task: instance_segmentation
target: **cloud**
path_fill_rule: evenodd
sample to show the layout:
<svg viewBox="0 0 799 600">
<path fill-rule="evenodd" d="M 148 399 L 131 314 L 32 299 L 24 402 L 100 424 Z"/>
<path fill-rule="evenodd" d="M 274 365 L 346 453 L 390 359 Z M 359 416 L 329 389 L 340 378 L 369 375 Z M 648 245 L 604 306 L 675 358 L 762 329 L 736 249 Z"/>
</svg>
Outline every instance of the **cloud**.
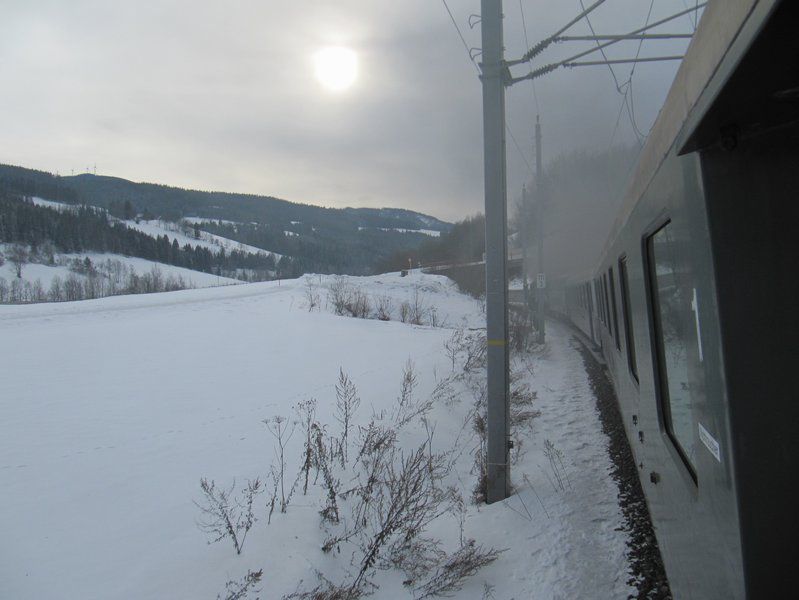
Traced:
<svg viewBox="0 0 799 600">
<path fill-rule="evenodd" d="M 482 136 L 480 83 L 442 4 L 425 0 L 382 2 L 358 0 L 287 2 L 242 0 L 225 3 L 197 0 L 126 3 L 80 0 L 70 2 L 9 0 L 0 27 L 0 79 L 4 84 L 0 112 L 5 116 L 0 161 L 67 173 L 96 163 L 100 173 L 196 188 L 251 192 L 328 205 L 403 206 L 454 220 L 482 208 Z M 545 158 L 576 147 L 599 147 L 609 143 L 621 100 L 604 68 L 556 72 L 536 85 L 545 134 Z M 311 57 L 316 48 L 331 44 L 348 45 L 359 53 L 360 79 L 350 91 L 336 95 L 325 92 L 314 78 Z M 637 121 L 648 130 L 677 65 L 638 67 L 635 103 Z M 524 0 L 530 42 L 547 35 L 579 11 L 579 2 Z M 508 91 L 508 122 L 528 161 L 532 161 L 532 128 L 536 111 L 527 82 Z M 610 0 L 595 16 L 597 30 L 616 32 L 641 26 L 649 6 L 635 0 Z M 505 0 L 507 56 L 520 55 L 526 47 L 517 2 Z M 480 46 L 479 26 L 471 30 L 466 23 L 469 14 L 479 12 L 479 1 L 449 1 L 469 45 Z M 512 143 L 508 145 L 510 195 L 531 175 Z M 679 0 L 657 3 L 655 19 L 683 7 Z M 624 120 L 616 137 L 632 140 L 632 128 Z M 565 54 L 569 48 L 555 48 L 552 60 Z"/>
</svg>

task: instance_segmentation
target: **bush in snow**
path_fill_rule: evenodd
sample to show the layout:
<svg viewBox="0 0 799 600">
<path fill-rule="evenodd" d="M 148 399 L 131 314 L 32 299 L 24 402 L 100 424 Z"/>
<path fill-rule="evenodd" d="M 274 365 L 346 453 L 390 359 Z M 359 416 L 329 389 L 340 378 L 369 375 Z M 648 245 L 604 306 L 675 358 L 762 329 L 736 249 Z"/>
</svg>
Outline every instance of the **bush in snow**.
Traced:
<svg viewBox="0 0 799 600">
<path fill-rule="evenodd" d="M 393 309 L 393 302 L 390 296 L 384 295 L 376 297 L 375 303 L 377 320 L 386 321 L 390 321 Z"/>
<path fill-rule="evenodd" d="M 360 405 L 361 401 L 356 388 L 354 384 L 344 372 L 342 368 L 340 371 L 339 380 L 336 385 L 336 404 L 334 416 L 341 426 L 342 430 L 341 441 L 341 464 L 343 468 L 348 458 L 348 439 L 350 428 L 351 430 L 354 415 Z"/>
<path fill-rule="evenodd" d="M 347 307 L 351 304 L 352 286 L 342 277 L 336 276 L 328 288 L 328 301 L 332 306 L 336 315 L 343 315 L 347 314 Z"/>
<path fill-rule="evenodd" d="M 261 589 L 255 589 L 255 585 L 259 583 L 263 574 L 263 569 L 256 571 L 248 571 L 246 575 L 240 580 L 232 580 L 227 582 L 224 596 L 220 594 L 217 596 L 217 600 L 240 600 L 247 597 L 250 592 L 259 592 Z"/>
<path fill-rule="evenodd" d="M 233 544 L 237 554 L 241 554 L 248 533 L 257 520 L 254 514 L 254 499 L 261 491 L 261 484 L 258 478 L 252 481 L 248 480 L 246 488 L 242 490 L 240 500 L 234 499 L 235 481 L 228 490 L 216 488 L 213 480 L 209 481 L 202 477 L 200 484 L 203 495 L 201 502 L 193 502 L 201 510 L 203 517 L 198 523 L 199 528 L 213 537 L 208 543 L 214 543 L 229 537 Z"/>
<path fill-rule="evenodd" d="M 306 284 L 305 289 L 305 299 L 309 312 L 311 312 L 315 309 L 319 309 L 321 302 L 320 294 L 318 288 L 314 282 L 310 277 L 307 277 L 305 281 Z"/>
<path fill-rule="evenodd" d="M 285 492 L 285 473 L 286 469 L 285 450 L 296 429 L 297 422 L 288 423 L 286 418 L 278 415 L 270 419 L 265 419 L 263 422 L 274 439 L 276 444 L 275 450 L 278 460 L 278 465 L 276 473 L 280 486 L 281 504 L 281 512 L 285 514 L 290 497 L 294 490 L 294 486 L 290 490 L 288 499 Z"/>
<path fill-rule="evenodd" d="M 399 311 L 401 323 L 406 323 L 409 321 L 411 310 L 411 304 L 407 301 L 403 301 L 400 305 Z"/>
<path fill-rule="evenodd" d="M 502 552 L 492 549 L 485 550 L 482 546 L 476 544 L 475 540 L 469 540 L 443 563 L 426 583 L 416 589 L 416 600 L 438 596 L 445 596 L 460 590 L 465 580 L 482 568 L 494 562 Z"/>
<path fill-rule="evenodd" d="M 322 529 L 327 533 L 321 551 L 350 557 L 351 570 L 344 567 L 342 580 L 335 583 L 318 573 L 316 581 L 289 594 L 283 599 L 346 600 L 370 595 L 379 589 L 376 578 L 378 571 L 395 570 L 404 574 L 404 582 L 414 597 L 424 598 L 458 592 L 466 578 L 496 559 L 500 552 L 485 549 L 463 535 L 466 507 L 460 492 L 446 483 L 460 451 L 457 444 L 441 453 L 434 448 L 435 427 L 425 417 L 435 404 L 447 406 L 456 400 L 453 385 L 456 373 L 437 383 L 429 398 L 418 395 L 418 378 L 412 360 L 403 367 L 399 394 L 394 409 L 374 413 L 366 427 L 352 424 L 361 400 L 354 382 L 341 369 L 336 387 L 336 403 L 333 413 L 339 425 L 332 434 L 325 425 L 317 421 L 316 400 L 310 399 L 295 406 L 303 441 L 299 470 L 290 491 L 285 489 L 286 451 L 295 426 L 281 417 L 266 422 L 275 441 L 276 468 L 272 469 L 271 499 L 267 503 L 270 519 L 278 502 L 286 513 L 293 491 L 301 486 L 304 494 L 317 485 Z M 219 490 L 203 479 L 204 504 L 200 506 L 206 519 L 201 526 L 219 540 L 229 536 L 239 554 L 248 530 L 255 521 L 251 499 L 232 502 L 233 489 Z M 445 514 L 458 517 L 460 544 L 449 554 L 439 540 L 428 535 L 430 525 Z M 425 440 L 405 448 L 400 443 L 420 430 L 408 425 L 424 425 Z M 244 589 L 238 582 L 229 582 L 229 592 Z"/>
</svg>

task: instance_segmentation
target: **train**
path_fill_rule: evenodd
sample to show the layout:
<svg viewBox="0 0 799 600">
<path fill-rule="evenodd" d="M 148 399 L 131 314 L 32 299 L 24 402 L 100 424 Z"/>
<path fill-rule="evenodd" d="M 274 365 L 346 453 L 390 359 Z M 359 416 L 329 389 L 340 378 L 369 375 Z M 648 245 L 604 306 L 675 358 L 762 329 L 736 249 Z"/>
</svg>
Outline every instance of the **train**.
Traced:
<svg viewBox="0 0 799 600">
<path fill-rule="evenodd" d="M 562 286 L 561 301 L 554 303 L 601 353 L 617 397 L 673 595 L 677 599 L 768 599 L 798 597 L 794 574 L 799 563 L 799 386 L 794 378 L 799 374 L 799 292 L 799 3 L 794 0 L 710 0 L 630 179 L 610 236 L 589 277 L 571 278 Z"/>
</svg>

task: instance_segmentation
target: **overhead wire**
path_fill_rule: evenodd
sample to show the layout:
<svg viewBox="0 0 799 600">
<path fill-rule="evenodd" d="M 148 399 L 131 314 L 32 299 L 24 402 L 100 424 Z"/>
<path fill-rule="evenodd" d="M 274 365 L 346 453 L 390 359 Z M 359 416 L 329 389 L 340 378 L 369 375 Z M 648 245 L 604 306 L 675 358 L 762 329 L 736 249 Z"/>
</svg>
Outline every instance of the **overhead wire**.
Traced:
<svg viewBox="0 0 799 600">
<path fill-rule="evenodd" d="M 631 70 L 631 74 L 627 81 L 622 84 L 620 84 L 611 62 L 608 58 L 601 43 L 597 40 L 597 48 L 601 53 L 603 58 L 609 69 L 617 91 L 622 97 L 623 105 L 626 109 L 633 132 L 640 147 L 642 147 L 646 136 L 639 128 L 636 123 L 631 98 L 632 78 L 636 63 L 634 62 Z M 596 36 L 596 33 L 588 15 L 584 16 L 592 35 Z M 647 28 L 654 1 L 653 0 L 643 29 Z M 639 43 L 639 48 L 635 60 L 639 59 L 640 52 L 643 42 L 643 38 Z M 579 0 L 580 5 L 585 12 L 585 8 L 583 0 Z"/>
<path fill-rule="evenodd" d="M 446 0 L 441 0 L 457 33 L 466 51 L 468 57 L 470 61 L 475 67 L 479 76 L 482 73 L 479 65 L 475 61 L 472 55 L 471 50 L 462 33 Z"/>
<path fill-rule="evenodd" d="M 505 127 L 508 134 L 526 166 L 531 175 L 534 175 L 534 172 L 530 163 L 513 134 L 511 130 L 506 121 Z"/>
<path fill-rule="evenodd" d="M 511 79 L 511 83 L 515 83 L 530 78 L 534 78 L 553 71 L 556 69 L 585 56 L 624 40 L 624 38 L 630 35 L 635 35 L 654 28 L 678 18 L 705 6 L 708 2 L 702 2 L 701 4 L 697 4 L 697 8 L 689 8 L 644 27 L 631 32 L 625 36 L 620 36 L 620 38 L 611 40 L 588 50 L 583 51 L 568 58 L 553 64 L 547 65 L 533 71 L 534 73 Z M 508 66 L 520 64 L 529 60 L 528 56 L 529 52 L 520 59 L 507 61 Z M 597 39 L 596 34 L 591 39 Z"/>
<path fill-rule="evenodd" d="M 526 22 L 522 0 L 519 0 L 519 5 L 525 41 L 525 45 L 528 49 L 530 47 L 527 29 Z M 532 94 L 536 108 L 536 113 L 540 115 L 540 107 L 536 91 L 535 81 L 531 77 L 531 84 Z M 530 64 L 529 67 L 530 72 L 532 73 L 532 64 Z"/>
<path fill-rule="evenodd" d="M 468 44 L 465 39 L 450 8 L 445 0 L 441 0 L 457 33 L 465 49 L 470 62 L 476 67 L 479 76 L 482 72 L 474 59 Z M 533 173 L 533 170 L 529 161 L 506 122 L 505 128 L 508 135 L 511 139 L 520 156 L 530 172 Z"/>
<path fill-rule="evenodd" d="M 574 18 L 552 35 L 546 38 L 534 46 L 530 46 L 528 40 L 527 45 L 528 49 L 521 59 L 509 62 L 510 65 L 516 64 L 524 62 L 528 62 L 543 51 L 547 47 L 556 40 L 556 38 L 575 24 L 588 14 L 605 2 L 607 0 L 598 0 L 586 10 L 583 6 L 583 12 Z"/>
<path fill-rule="evenodd" d="M 628 81 L 629 98 L 631 110 L 631 116 L 632 124 L 637 133 L 645 139 L 648 135 L 643 134 L 638 126 L 635 116 L 634 94 L 633 85 L 633 78 L 637 65 L 637 61 L 632 65 Z M 649 23 L 654 5 L 654 0 L 651 0 L 649 9 L 644 26 L 646 27 Z M 638 60 L 644 41 L 642 38 L 639 43 L 638 49 L 636 53 L 636 60 Z"/>
</svg>

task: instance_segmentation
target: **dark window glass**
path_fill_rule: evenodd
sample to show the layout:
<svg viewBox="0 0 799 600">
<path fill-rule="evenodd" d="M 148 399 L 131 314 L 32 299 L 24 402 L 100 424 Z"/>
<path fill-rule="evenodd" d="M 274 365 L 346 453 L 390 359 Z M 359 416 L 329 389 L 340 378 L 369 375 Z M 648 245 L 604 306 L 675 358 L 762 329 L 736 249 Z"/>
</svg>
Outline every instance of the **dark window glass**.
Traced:
<svg viewBox="0 0 799 600">
<path fill-rule="evenodd" d="M 595 291 L 598 301 L 598 314 L 600 322 L 604 323 L 605 319 L 603 297 L 601 283 L 601 279 L 597 279 L 595 282 Z"/>
<path fill-rule="evenodd" d="M 624 323 L 625 337 L 629 370 L 636 381 L 638 381 L 637 362 L 631 310 L 629 287 L 629 282 L 627 270 L 627 261 L 626 257 L 619 258 L 619 277 L 623 319 Z"/>
<path fill-rule="evenodd" d="M 615 283 L 613 271 L 612 267 L 608 270 L 608 275 L 610 286 L 610 290 L 611 304 L 613 327 L 617 349 L 620 351 L 621 347 L 619 332 L 617 305 Z"/>
<path fill-rule="evenodd" d="M 667 433 L 681 454 L 695 481 L 696 427 L 693 420 L 691 385 L 691 371 L 695 370 L 692 346 L 689 340 L 693 318 L 690 289 L 686 287 L 686 273 L 680 270 L 676 257 L 677 244 L 669 222 L 647 239 L 648 266 L 657 350 L 656 363 L 659 386 L 659 399 Z"/>
<path fill-rule="evenodd" d="M 605 323 L 610 333 L 611 324 L 610 307 L 608 288 L 607 273 L 602 275 L 603 291 L 603 299 L 605 311 Z"/>
</svg>

